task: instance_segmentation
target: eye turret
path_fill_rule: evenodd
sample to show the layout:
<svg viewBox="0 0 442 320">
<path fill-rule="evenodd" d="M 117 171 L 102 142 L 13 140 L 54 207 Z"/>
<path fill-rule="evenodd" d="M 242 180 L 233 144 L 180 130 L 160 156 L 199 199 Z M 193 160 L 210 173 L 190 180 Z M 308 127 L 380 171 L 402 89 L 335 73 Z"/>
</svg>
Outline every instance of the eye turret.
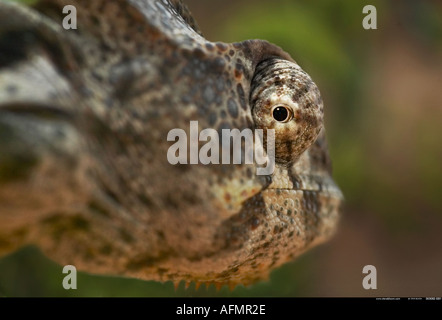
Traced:
<svg viewBox="0 0 442 320">
<path fill-rule="evenodd" d="M 261 61 L 257 66 L 252 80 L 250 101 L 256 129 L 264 129 L 264 145 L 267 145 L 266 136 L 266 129 L 275 129 L 275 162 L 282 164 L 289 164 L 297 160 L 302 153 L 313 144 L 322 128 L 323 122 L 323 105 L 319 90 L 308 74 L 301 69 L 296 63 L 277 58 Z"/>
</svg>

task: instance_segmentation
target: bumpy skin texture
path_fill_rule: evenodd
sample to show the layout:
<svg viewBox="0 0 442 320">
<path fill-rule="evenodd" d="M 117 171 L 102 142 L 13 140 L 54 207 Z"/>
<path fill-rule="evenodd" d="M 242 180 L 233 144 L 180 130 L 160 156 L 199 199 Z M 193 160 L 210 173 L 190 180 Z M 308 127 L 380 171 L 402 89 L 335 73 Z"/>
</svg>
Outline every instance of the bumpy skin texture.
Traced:
<svg viewBox="0 0 442 320">
<path fill-rule="evenodd" d="M 231 44 L 210 42 L 204 39 L 187 10 L 179 1 L 157 0 L 44 0 L 31 8 L 0 1 L 0 254 L 6 254 L 24 245 L 35 244 L 47 255 L 62 265 L 70 264 L 90 273 L 120 275 L 145 279 L 224 284 L 249 284 L 266 277 L 270 271 L 330 237 L 336 228 L 342 195 L 332 180 L 323 126 L 323 105 L 318 89 L 308 75 L 281 49 L 264 41 L 256 40 Z M 173 143 L 165 140 L 170 129 L 182 128 L 189 134 L 190 120 L 198 120 L 200 128 L 276 129 L 276 167 L 273 175 L 257 176 L 254 164 L 209 165 L 171 165 L 167 160 L 167 150 Z M 61 22 L 63 5 L 73 5 L 77 8 L 78 30 L 63 30 Z M 274 105 L 285 105 L 291 113 L 290 121 L 280 122 L 271 117 Z"/>
</svg>

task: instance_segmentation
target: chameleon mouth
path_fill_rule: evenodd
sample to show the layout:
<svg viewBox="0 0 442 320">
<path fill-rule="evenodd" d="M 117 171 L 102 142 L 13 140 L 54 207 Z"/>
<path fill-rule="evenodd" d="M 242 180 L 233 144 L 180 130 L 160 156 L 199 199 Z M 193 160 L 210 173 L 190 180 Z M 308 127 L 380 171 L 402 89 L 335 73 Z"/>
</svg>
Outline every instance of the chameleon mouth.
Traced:
<svg viewBox="0 0 442 320">
<path fill-rule="evenodd" d="M 67 121 L 72 119 L 72 115 L 65 111 L 55 107 L 46 105 L 34 104 L 19 103 L 15 104 L 0 105 L 0 112 L 10 113 L 10 114 L 27 116 L 32 117 L 43 120 L 63 120 Z"/>
<path fill-rule="evenodd" d="M 318 188 L 311 187 L 311 188 L 270 188 L 263 190 L 263 192 L 272 192 L 277 194 L 275 195 L 281 195 L 285 194 L 287 195 L 299 193 L 308 194 L 321 194 L 321 195 L 329 197 L 338 199 L 342 199 L 344 198 L 342 193 L 339 188 L 335 185 L 329 185 L 329 186 Z"/>
<path fill-rule="evenodd" d="M 311 175 L 299 176 L 297 180 L 291 179 L 287 179 L 286 183 L 289 185 L 274 185 L 272 184 L 264 190 L 271 190 L 276 193 L 281 192 L 316 192 L 324 194 L 328 194 L 337 197 L 343 197 L 342 193 L 333 180 L 330 175 L 325 174 L 321 175 L 309 174 Z"/>
<path fill-rule="evenodd" d="M 268 188 L 263 190 L 263 192 L 267 191 L 268 192 L 274 192 L 277 194 L 283 193 L 288 194 L 300 192 L 305 193 L 311 192 L 312 193 L 317 193 L 326 194 L 337 197 L 342 197 L 342 192 L 338 189 L 336 185 L 330 185 L 328 186 L 322 187 L 318 187 L 296 188 Z"/>
</svg>

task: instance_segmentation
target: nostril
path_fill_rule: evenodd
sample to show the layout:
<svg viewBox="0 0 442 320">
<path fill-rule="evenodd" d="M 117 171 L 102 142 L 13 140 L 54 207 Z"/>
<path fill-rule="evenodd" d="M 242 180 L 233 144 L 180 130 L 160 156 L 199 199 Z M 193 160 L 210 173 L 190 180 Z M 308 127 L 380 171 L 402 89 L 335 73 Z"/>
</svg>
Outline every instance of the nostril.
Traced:
<svg viewBox="0 0 442 320">
<path fill-rule="evenodd" d="M 77 164 L 78 157 L 82 148 L 80 134 L 75 126 L 69 121 L 62 121 L 58 120 L 59 111 L 49 108 L 41 109 L 36 113 L 36 108 L 29 108 L 30 106 L 19 108 L 10 106 L 6 109 L 0 105 L 0 185 L 4 182 L 15 182 L 27 180 L 30 176 L 37 172 L 43 175 L 43 171 L 49 168 L 61 166 L 72 168 Z M 41 110 L 48 112 L 50 120 L 45 116 L 44 118 Z M 54 113 L 58 119 L 52 121 Z"/>
<path fill-rule="evenodd" d="M 35 44 L 36 40 L 35 36 L 30 32 L 21 30 L 19 31 L 7 31 L 0 34 L 0 69 L 2 68 L 9 67 L 27 58 L 30 47 L 31 47 Z"/>
<path fill-rule="evenodd" d="M 36 154 L 32 152 L 28 145 L 23 143 L 23 141 L 16 133 L 12 125 L 4 122 L 0 120 L 0 184 L 26 179 L 32 171 L 32 170 L 38 163 L 38 158 Z"/>
</svg>

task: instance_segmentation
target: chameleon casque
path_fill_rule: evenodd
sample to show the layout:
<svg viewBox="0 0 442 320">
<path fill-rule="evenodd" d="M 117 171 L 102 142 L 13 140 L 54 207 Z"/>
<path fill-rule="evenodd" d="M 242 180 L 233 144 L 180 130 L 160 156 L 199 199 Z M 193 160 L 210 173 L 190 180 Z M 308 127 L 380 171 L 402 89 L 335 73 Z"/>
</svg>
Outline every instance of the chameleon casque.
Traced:
<svg viewBox="0 0 442 320">
<path fill-rule="evenodd" d="M 208 41 L 202 35 L 188 10 L 180 1 L 166 0 L 42 0 L 31 7 L 0 1 L 0 255 L 5 255 L 24 245 L 35 244 L 50 258 L 62 265 L 70 264 L 89 273 L 119 275 L 151 280 L 222 285 L 250 284 L 267 277 L 270 271 L 329 238 L 336 230 L 342 194 L 333 181 L 323 126 L 323 103 L 318 89 L 309 76 L 281 48 L 261 40 L 251 40 L 232 44 Z M 191 120 L 198 120 L 199 128 L 230 129 L 275 129 L 275 170 L 271 175 L 258 176 L 255 164 L 169 164 L 166 153 L 173 143 L 166 139 L 170 129 L 181 128 L 188 133 Z M 77 11 L 77 30 L 65 30 L 62 25 L 64 5 L 74 5 Z"/>
</svg>

